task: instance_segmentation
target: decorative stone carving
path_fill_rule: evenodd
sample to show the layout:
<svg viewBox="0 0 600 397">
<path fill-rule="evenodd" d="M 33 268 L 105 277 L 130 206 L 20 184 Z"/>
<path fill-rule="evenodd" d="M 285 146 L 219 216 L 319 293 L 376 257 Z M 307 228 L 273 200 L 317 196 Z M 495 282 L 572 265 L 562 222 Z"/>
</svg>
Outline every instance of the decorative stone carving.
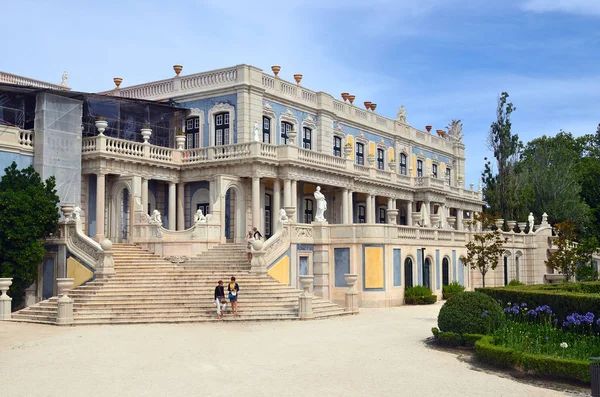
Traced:
<svg viewBox="0 0 600 397">
<path fill-rule="evenodd" d="M 396 121 L 403 123 L 406 123 L 406 111 L 404 105 L 402 105 L 399 109 L 397 113 L 397 116 Z"/>
<path fill-rule="evenodd" d="M 255 121 L 254 123 L 253 134 L 254 140 L 255 142 L 259 142 L 260 141 L 259 136 L 259 126 L 258 122 Z"/>
<path fill-rule="evenodd" d="M 284 208 L 281 208 L 279 211 L 279 222 L 284 223 L 289 223 L 288 217 Z"/>
<path fill-rule="evenodd" d="M 186 263 L 189 258 L 186 256 L 170 256 L 168 257 L 164 258 L 172 263 Z"/>
<path fill-rule="evenodd" d="M 194 223 L 207 223 L 207 218 L 203 213 L 202 209 L 198 209 L 195 214 L 194 217 Z"/>
<path fill-rule="evenodd" d="M 462 141 L 463 134 L 461 133 L 462 129 L 462 125 L 461 120 L 452 120 L 452 121 L 446 128 L 448 132 L 447 132 L 446 136 L 452 140 L 459 142 L 463 142 Z"/>
<path fill-rule="evenodd" d="M 160 213 L 158 210 L 154 210 L 152 214 L 149 219 L 149 224 L 154 225 L 162 225 L 162 221 Z"/>
<path fill-rule="evenodd" d="M 312 238 L 313 236 L 313 232 L 311 227 L 307 227 L 297 226 L 294 228 L 295 232 L 294 233 L 295 237 L 300 238 Z"/>
<path fill-rule="evenodd" d="M 61 84 L 60 82 L 61 87 L 68 87 L 67 82 L 68 78 L 68 74 L 67 71 L 64 71 L 62 75 Z"/>
<path fill-rule="evenodd" d="M 528 218 L 529 234 L 532 234 L 534 229 L 534 217 L 532 212 L 530 212 Z"/>
<path fill-rule="evenodd" d="M 316 212 L 315 221 L 320 222 L 326 222 L 326 219 L 324 217 L 324 213 L 327 208 L 327 203 L 325 197 L 320 191 L 321 190 L 320 186 L 317 186 L 315 193 L 314 191 L 314 196 L 317 202 L 317 210 Z"/>
<path fill-rule="evenodd" d="M 11 304 L 12 298 L 7 295 L 6 293 L 12 284 L 12 278 L 0 278 L 0 321 L 6 320 L 10 320 L 11 316 Z"/>
<path fill-rule="evenodd" d="M 542 216 L 542 218 L 541 225 L 545 225 L 544 226 L 548 225 L 548 221 L 547 220 L 548 216 L 546 212 L 544 212 Z"/>
<path fill-rule="evenodd" d="M 76 206 L 73 211 L 73 219 L 76 220 L 81 220 L 81 211 L 82 211 L 80 207 Z"/>
</svg>

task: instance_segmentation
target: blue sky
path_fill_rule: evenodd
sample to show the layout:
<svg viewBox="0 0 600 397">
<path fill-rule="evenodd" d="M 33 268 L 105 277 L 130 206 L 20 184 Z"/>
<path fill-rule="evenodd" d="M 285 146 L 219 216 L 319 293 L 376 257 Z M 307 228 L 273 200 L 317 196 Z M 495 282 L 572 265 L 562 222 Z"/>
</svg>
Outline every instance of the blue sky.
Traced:
<svg viewBox="0 0 600 397">
<path fill-rule="evenodd" d="M 325 91 L 337 97 L 342 91 L 355 94 L 357 104 L 367 100 L 378 103 L 377 112 L 393 119 L 400 104 L 406 105 L 409 122 L 419 129 L 431 124 L 434 130 L 443 128 L 454 118 L 463 120 L 467 158 L 467 181 L 477 184 L 487 150 L 486 139 L 490 124 L 494 121 L 498 95 L 506 90 L 517 109 L 513 117 L 513 129 L 524 142 L 543 134 L 554 134 L 562 129 L 578 135 L 594 132 L 600 116 L 600 0 L 406 0 L 237 1 L 117 1 L 109 0 L 90 2 L 59 0 L 50 2 L 24 0 L 2 4 L 3 30 L 7 39 L 0 61 L 0 70 L 58 83 L 64 70 L 69 72 L 69 86 L 79 91 L 102 91 L 113 87 L 112 77 L 124 77 L 124 86 L 171 77 L 173 64 L 183 64 L 185 74 L 244 63 L 251 64 L 268 71 L 274 63 L 282 66 L 281 76 L 291 81 L 293 73 L 303 73 L 303 86 L 316 91 Z"/>
</svg>

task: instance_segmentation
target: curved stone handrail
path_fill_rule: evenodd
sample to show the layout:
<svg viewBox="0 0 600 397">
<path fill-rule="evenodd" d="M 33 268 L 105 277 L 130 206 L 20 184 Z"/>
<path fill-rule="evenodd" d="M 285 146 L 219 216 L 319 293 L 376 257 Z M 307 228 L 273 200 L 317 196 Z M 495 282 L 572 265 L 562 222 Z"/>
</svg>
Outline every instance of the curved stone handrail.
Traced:
<svg viewBox="0 0 600 397">
<path fill-rule="evenodd" d="M 262 250 L 265 254 L 264 259 L 267 267 L 271 265 L 273 261 L 274 261 L 282 255 L 287 251 L 291 244 L 290 235 L 290 224 L 283 224 L 281 228 L 266 241 L 263 246 Z"/>
<path fill-rule="evenodd" d="M 112 243 L 107 240 L 101 245 L 89 237 L 83 232 L 82 223 L 80 219 L 74 219 L 64 222 L 64 229 L 65 232 L 64 239 L 67 248 L 80 259 L 84 262 L 82 263 L 93 270 L 96 277 L 104 277 L 114 274 L 114 263 L 112 255 Z"/>
<path fill-rule="evenodd" d="M 135 242 L 188 242 L 193 241 L 216 242 L 220 242 L 220 225 L 214 221 L 210 220 L 206 222 L 197 222 L 191 227 L 187 229 L 179 231 L 170 230 L 165 228 L 160 224 L 148 223 L 147 216 L 135 225 L 136 233 Z"/>
</svg>

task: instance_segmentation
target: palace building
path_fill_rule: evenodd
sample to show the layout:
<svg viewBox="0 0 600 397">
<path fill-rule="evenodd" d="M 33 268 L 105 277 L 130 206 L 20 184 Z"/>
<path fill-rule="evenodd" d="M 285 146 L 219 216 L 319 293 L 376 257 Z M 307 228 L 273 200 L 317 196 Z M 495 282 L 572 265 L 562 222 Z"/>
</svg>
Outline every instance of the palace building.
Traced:
<svg viewBox="0 0 600 397">
<path fill-rule="evenodd" d="M 402 305 L 405 287 L 424 284 L 440 297 L 443 285 L 455 281 L 470 289 L 481 284 L 481 275 L 460 263 L 473 230 L 467 225 L 473 214 L 484 206 L 480 189 L 465 185 L 466 160 L 460 121 L 450 121 L 445 130 L 421 130 L 409 125 L 403 105 L 393 120 L 377 113 L 375 102 L 357 103 L 353 94 L 344 92 L 340 98 L 303 87 L 301 75 L 294 75 L 295 83 L 279 77 L 280 67 L 274 65 L 272 74 L 247 64 L 184 76 L 176 64 L 174 77 L 124 88 L 122 78 L 114 78 L 115 88 L 98 94 L 75 92 L 62 85 L 58 86 L 0 72 L 0 167 L 15 161 L 21 166 L 33 164 L 44 178 L 55 174 L 65 220 L 64 231 L 48 242 L 49 257 L 41 266 L 40 279 L 34 293 L 36 301 L 56 295 L 55 278 L 77 273 L 76 286 L 97 278 L 110 277 L 115 271 L 100 253 L 106 248 L 132 245 L 175 263 L 192 263 L 218 247 L 245 248 L 248 233 L 255 226 L 264 236 L 264 244 L 257 245 L 251 271 L 267 274 L 281 284 L 301 290 L 301 276 L 313 276 L 310 291 L 323 300 L 343 304 L 348 287 L 345 275 L 356 275 L 356 295 L 360 307 Z M 501 265 L 486 277 L 486 285 L 503 285 L 514 279 L 527 283 L 542 282 L 550 271 L 543 263 L 551 246 L 551 227 L 544 221 L 530 233 L 504 232 L 509 239 Z M 322 219 L 316 219 L 320 204 L 326 206 Z M 325 202 L 314 199 L 318 186 Z M 86 271 L 68 270 L 69 263 Z"/>
</svg>

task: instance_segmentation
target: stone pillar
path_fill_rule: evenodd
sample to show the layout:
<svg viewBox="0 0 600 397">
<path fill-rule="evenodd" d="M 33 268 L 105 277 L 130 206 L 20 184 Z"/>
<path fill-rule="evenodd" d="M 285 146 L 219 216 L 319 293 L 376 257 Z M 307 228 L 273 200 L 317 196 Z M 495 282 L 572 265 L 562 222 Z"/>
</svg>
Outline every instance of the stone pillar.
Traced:
<svg viewBox="0 0 600 397">
<path fill-rule="evenodd" d="M 0 321 L 9 320 L 11 319 L 11 304 L 12 298 L 7 295 L 7 291 L 12 284 L 12 278 L 0 278 Z"/>
<path fill-rule="evenodd" d="M 299 317 L 304 320 L 309 319 L 313 317 L 312 303 L 313 297 L 310 291 L 310 287 L 313 282 L 313 276 L 303 275 L 304 276 L 299 276 L 299 278 L 303 291 L 299 298 Z"/>
<path fill-rule="evenodd" d="M 284 207 L 291 207 L 292 203 L 291 198 L 291 180 L 285 178 L 284 183 Z"/>
<path fill-rule="evenodd" d="M 354 287 L 357 280 L 358 276 L 354 274 L 344 274 L 345 281 L 348 286 L 348 290 L 345 293 L 345 311 L 351 313 L 358 313 L 358 293 Z"/>
<path fill-rule="evenodd" d="M 297 209 L 298 208 L 297 201 L 298 195 L 297 186 L 297 182 L 296 180 L 292 180 L 291 183 L 291 201 L 292 199 L 291 205 L 295 208 Z"/>
<path fill-rule="evenodd" d="M 176 230 L 176 184 L 173 182 L 169 182 L 168 187 L 168 230 Z"/>
<path fill-rule="evenodd" d="M 281 224 L 279 221 L 280 217 L 279 212 L 282 207 L 281 204 L 281 188 L 280 179 L 276 178 L 273 184 L 273 207 L 271 216 L 273 224 L 275 230 L 278 230 Z"/>
<path fill-rule="evenodd" d="M 72 289 L 74 284 L 74 278 L 57 278 L 57 284 L 60 296 L 58 300 L 58 304 L 57 319 L 56 321 L 57 325 L 69 325 L 73 323 L 73 301 L 68 295 L 68 290 Z"/>
<path fill-rule="evenodd" d="M 353 224 L 354 223 L 353 218 L 353 210 L 354 206 L 353 201 L 353 192 L 350 190 L 348 190 L 348 220 L 349 224 Z"/>
<path fill-rule="evenodd" d="M 387 209 L 387 223 L 390 224 L 396 225 L 397 223 L 397 219 L 398 211 L 395 207 L 395 199 L 391 198 L 388 198 Z"/>
<path fill-rule="evenodd" d="M 32 306 L 37 303 L 37 283 L 35 282 L 25 290 L 25 307 L 29 307 Z"/>
<path fill-rule="evenodd" d="M 463 211 L 461 208 L 457 208 L 457 213 L 456 230 L 462 230 L 464 229 L 463 220 Z"/>
<path fill-rule="evenodd" d="M 96 201 L 96 239 L 99 243 L 104 239 L 104 235 L 105 203 L 105 175 L 100 173 L 97 176 Z"/>
<path fill-rule="evenodd" d="M 411 201 L 407 201 L 406 206 L 406 220 L 407 226 L 413 226 L 412 216 L 413 206 L 413 202 Z"/>
<path fill-rule="evenodd" d="M 350 212 L 348 207 L 349 201 L 348 193 L 348 189 L 344 188 L 342 191 L 342 224 L 349 224 L 349 214 Z"/>
<path fill-rule="evenodd" d="M 148 214 L 148 179 L 144 178 L 142 178 L 141 187 L 141 199 L 142 203 L 143 211 L 144 214 Z"/>
<path fill-rule="evenodd" d="M 315 222 L 313 225 L 313 239 L 314 243 L 313 248 L 313 264 L 314 286 L 314 294 L 321 297 L 326 300 L 330 300 L 329 284 L 330 286 L 329 277 L 330 270 L 329 255 L 329 228 L 327 223 Z"/>
<path fill-rule="evenodd" d="M 370 194 L 367 195 L 366 204 L 366 218 L 365 220 L 367 224 L 373 223 L 373 217 L 374 213 L 372 197 L 374 197 Z"/>
<path fill-rule="evenodd" d="M 177 230 L 181 231 L 185 229 L 185 224 L 184 203 L 184 195 L 185 193 L 184 188 L 185 184 L 180 182 L 177 186 Z"/>
<path fill-rule="evenodd" d="M 422 225 L 425 227 L 431 227 L 431 205 L 430 201 L 424 201 L 422 206 L 425 206 L 425 215 L 422 220 Z"/>
<path fill-rule="evenodd" d="M 260 177 L 252 177 L 252 197 L 251 201 L 252 215 L 252 227 L 260 227 Z"/>
</svg>

